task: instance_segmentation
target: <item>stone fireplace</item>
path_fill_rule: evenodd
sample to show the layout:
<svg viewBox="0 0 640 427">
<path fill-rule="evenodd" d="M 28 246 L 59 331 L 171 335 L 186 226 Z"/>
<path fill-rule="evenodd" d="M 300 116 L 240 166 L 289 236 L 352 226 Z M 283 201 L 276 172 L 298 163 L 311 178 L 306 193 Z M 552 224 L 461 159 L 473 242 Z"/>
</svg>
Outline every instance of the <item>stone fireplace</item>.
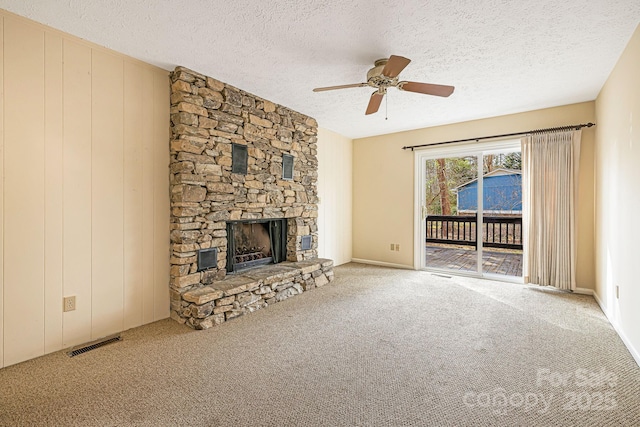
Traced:
<svg viewBox="0 0 640 427">
<path fill-rule="evenodd" d="M 314 119 L 263 99 L 183 67 L 177 67 L 171 75 L 171 149 L 170 172 L 171 200 L 171 317 L 195 328 L 206 328 L 329 282 L 333 279 L 332 261 L 317 258 L 317 175 L 317 124 Z M 244 156 L 239 162 L 238 152 Z"/>
</svg>

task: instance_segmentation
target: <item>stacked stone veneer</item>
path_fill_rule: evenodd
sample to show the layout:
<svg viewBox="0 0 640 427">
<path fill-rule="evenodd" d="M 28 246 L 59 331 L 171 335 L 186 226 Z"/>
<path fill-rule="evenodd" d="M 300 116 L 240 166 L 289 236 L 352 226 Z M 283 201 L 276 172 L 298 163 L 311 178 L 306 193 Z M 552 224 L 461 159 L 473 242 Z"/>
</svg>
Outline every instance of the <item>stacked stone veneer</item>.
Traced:
<svg viewBox="0 0 640 427">
<path fill-rule="evenodd" d="M 171 75 L 171 160 L 170 164 L 171 206 L 171 317 L 196 328 L 206 328 L 329 282 L 333 278 L 332 261 L 317 259 L 317 164 L 317 124 L 314 119 L 263 99 L 183 67 L 178 67 Z M 226 222 L 231 220 L 288 218 L 287 262 L 226 276 L 227 237 Z M 232 173 L 232 143 L 246 145 L 248 149 L 248 171 L 246 175 Z M 218 267 L 201 272 L 197 271 L 197 250 L 218 247 Z M 282 153 L 294 156 L 294 180 L 282 180 Z M 301 237 L 312 234 L 313 242 L 310 250 L 301 251 Z"/>
</svg>

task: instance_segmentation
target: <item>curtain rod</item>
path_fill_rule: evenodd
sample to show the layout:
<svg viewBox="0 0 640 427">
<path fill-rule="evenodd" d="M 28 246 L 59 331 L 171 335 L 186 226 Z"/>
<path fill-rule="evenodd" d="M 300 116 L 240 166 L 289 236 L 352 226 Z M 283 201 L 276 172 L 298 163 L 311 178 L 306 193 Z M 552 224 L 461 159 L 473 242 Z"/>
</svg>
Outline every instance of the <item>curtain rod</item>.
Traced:
<svg viewBox="0 0 640 427">
<path fill-rule="evenodd" d="M 573 130 L 578 130 L 584 127 L 590 127 L 595 126 L 595 123 L 588 122 L 590 123 L 550 128 L 532 130 L 528 131 L 505 134 L 480 137 L 448 141 L 426 144 L 407 146 L 402 147 L 403 150 L 411 149 L 412 152 L 417 148 L 435 146 L 454 143 L 475 141 L 477 142 L 481 140 L 502 138 L 507 137 L 531 134 L 532 133 L 546 132 L 568 130 L 575 129 Z"/>
</svg>

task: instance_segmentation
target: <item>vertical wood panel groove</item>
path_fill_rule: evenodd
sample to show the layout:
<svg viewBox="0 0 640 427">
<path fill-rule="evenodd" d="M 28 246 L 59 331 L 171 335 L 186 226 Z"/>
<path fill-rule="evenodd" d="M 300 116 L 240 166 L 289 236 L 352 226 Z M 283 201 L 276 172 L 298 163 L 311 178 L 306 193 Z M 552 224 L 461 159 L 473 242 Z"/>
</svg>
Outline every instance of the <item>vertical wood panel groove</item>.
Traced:
<svg viewBox="0 0 640 427">
<path fill-rule="evenodd" d="M 4 162 L 5 158 L 4 153 L 4 96 L 5 92 L 4 83 L 4 17 L 0 15 L 0 88 L 2 88 L 2 93 L 0 97 L 0 214 L 3 218 L 0 222 L 0 368 L 4 367 L 4 300 L 4 232 L 4 224 L 5 220 L 4 207 Z"/>
<path fill-rule="evenodd" d="M 152 152 L 153 160 L 152 164 L 153 176 L 153 195 L 152 199 L 153 213 L 153 241 L 152 239 L 153 247 L 152 282 L 153 283 L 152 294 L 152 320 L 156 321 L 155 312 L 155 303 L 157 293 L 156 288 L 156 284 L 158 280 L 157 273 L 157 247 L 158 243 L 156 234 L 157 222 L 157 216 L 156 212 L 157 204 L 157 186 L 160 184 L 156 181 L 157 173 L 157 144 L 155 131 L 152 138 L 153 143 L 152 147 L 153 151 Z M 153 87 L 152 94 L 152 105 L 155 106 L 156 98 L 155 75 L 152 74 L 152 83 Z M 155 110 L 152 119 L 152 124 L 154 131 L 156 127 L 155 114 Z"/>
<path fill-rule="evenodd" d="M 126 302 L 127 291 L 126 284 L 127 280 L 126 273 L 126 204 L 126 162 L 125 158 L 126 154 L 126 108 L 125 104 L 126 94 L 126 61 L 122 61 L 122 74 L 123 78 L 122 91 L 122 108 L 121 112 L 122 116 L 122 133 L 121 137 L 123 142 L 123 146 L 121 162 L 123 166 L 122 175 L 122 191 L 123 199 L 121 215 L 122 215 L 122 232 L 123 252 L 121 269 L 122 267 L 122 280 L 123 288 L 121 305 L 122 303 L 122 309 L 121 318 L 122 330 L 128 329 L 126 322 Z"/>
<path fill-rule="evenodd" d="M 90 184 L 89 188 L 90 196 L 90 221 L 89 225 L 90 229 L 90 239 L 89 244 L 91 256 L 90 255 L 89 274 L 90 281 L 89 288 L 89 297 L 90 313 L 89 322 L 90 339 L 95 339 L 93 335 L 94 327 L 93 323 L 94 319 L 93 289 L 94 283 L 93 277 L 94 241 L 93 215 L 94 211 L 94 182 L 93 175 L 94 163 L 93 159 L 94 135 L 94 77 L 94 51 L 90 48 L 90 67 L 91 73 L 89 89 L 90 111 L 89 131 L 90 169 Z"/>
<path fill-rule="evenodd" d="M 91 54 L 89 48 L 73 41 L 63 40 L 63 125 L 64 129 L 63 150 L 63 272 L 64 279 L 63 290 L 64 296 L 76 296 L 76 311 L 63 313 L 63 346 L 67 347 L 89 341 L 91 337 L 91 147 Z"/>
<path fill-rule="evenodd" d="M 93 52 L 92 57 L 92 197 L 92 333 L 92 339 L 96 339 L 121 331 L 123 327 L 123 296 L 124 290 L 122 265 L 124 256 L 123 245 L 123 176 L 124 166 L 122 161 L 123 151 L 123 111 L 122 86 L 124 85 L 122 59 L 102 52 Z"/>
<path fill-rule="evenodd" d="M 62 288 L 62 294 L 64 299 L 65 269 L 64 270 L 65 263 L 65 225 L 64 220 L 66 212 L 64 200 L 65 190 L 65 182 L 64 178 L 65 164 L 65 159 L 64 152 L 66 131 L 65 126 L 66 121 L 65 114 L 65 87 L 64 69 L 65 47 L 65 43 L 63 38 L 61 50 L 62 52 L 62 78 L 61 82 L 62 100 L 61 113 L 62 147 L 61 166 L 62 170 L 61 195 L 62 224 L 61 222 L 62 244 L 61 253 L 60 255 L 62 264 L 61 268 Z M 61 332 L 62 346 L 64 349 L 65 326 L 64 319 L 64 315 L 63 315 Z"/>
<path fill-rule="evenodd" d="M 143 97 L 143 70 L 136 64 L 125 62 L 124 99 L 124 139 L 125 147 L 123 151 L 124 157 L 124 226 L 123 230 L 124 238 L 124 282 L 125 290 L 123 294 L 124 302 L 124 329 L 143 325 L 143 266 L 141 261 L 144 244 L 143 239 L 143 199 L 142 183 L 143 177 L 142 152 L 143 144 L 142 119 L 144 106 L 148 104 Z"/>
<path fill-rule="evenodd" d="M 142 177 L 142 235 L 143 247 L 140 255 L 142 270 L 142 323 L 149 323 L 153 321 L 153 300 L 154 296 L 153 289 L 154 277 L 153 259 L 154 245 L 154 230 L 153 226 L 154 218 L 154 206 L 153 202 L 154 192 L 154 179 L 153 132 L 154 128 L 153 121 L 153 115 L 150 108 L 144 108 L 142 112 Z M 142 84 L 142 99 L 148 100 L 151 106 L 155 101 L 153 94 L 154 87 L 152 71 L 144 70 Z"/>
<path fill-rule="evenodd" d="M 42 249 L 43 271 L 43 303 L 42 310 L 43 314 L 42 335 L 42 354 L 45 354 L 46 344 L 46 331 L 47 327 L 46 316 L 46 301 L 47 291 L 46 287 L 47 267 L 45 258 L 46 256 L 46 244 L 47 246 L 46 225 L 47 208 L 46 199 L 46 176 L 47 172 L 46 161 L 46 156 L 43 155 L 43 161 L 42 168 L 43 172 L 42 179 L 42 204 L 43 208 L 42 223 L 42 236 L 43 242 Z M 42 109 L 43 125 L 42 130 L 43 154 L 46 150 L 47 120 L 47 111 L 46 107 L 47 101 L 47 88 L 46 81 L 47 75 L 46 52 L 46 33 L 42 32 L 42 57 L 43 71 L 42 76 L 43 98 Z"/>
<path fill-rule="evenodd" d="M 63 139 L 62 122 L 62 79 L 62 37 L 53 34 L 45 33 L 44 43 L 45 47 L 45 55 L 44 59 L 45 69 L 44 79 L 45 97 L 45 130 L 44 139 L 45 143 L 44 184 L 44 260 L 45 280 L 44 284 L 45 296 L 44 348 L 46 353 L 62 349 L 62 326 L 63 318 L 61 309 L 63 293 L 62 264 L 62 192 L 62 144 Z"/>
</svg>

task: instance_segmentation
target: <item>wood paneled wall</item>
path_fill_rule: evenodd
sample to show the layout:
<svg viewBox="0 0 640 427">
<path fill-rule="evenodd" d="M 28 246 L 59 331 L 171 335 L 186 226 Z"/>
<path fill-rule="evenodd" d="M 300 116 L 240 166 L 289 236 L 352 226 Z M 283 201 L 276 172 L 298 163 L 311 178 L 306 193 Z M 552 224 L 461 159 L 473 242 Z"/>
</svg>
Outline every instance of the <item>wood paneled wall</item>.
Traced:
<svg viewBox="0 0 640 427">
<path fill-rule="evenodd" d="M 168 288 L 169 250 L 169 85 L 167 72 L 8 13 L 0 11 L 0 148 L 0 212 L 2 216 L 0 233 L 0 367 L 12 364 L 167 317 L 169 313 Z M 77 296 L 76 311 L 63 312 L 64 296 Z"/>
</svg>

